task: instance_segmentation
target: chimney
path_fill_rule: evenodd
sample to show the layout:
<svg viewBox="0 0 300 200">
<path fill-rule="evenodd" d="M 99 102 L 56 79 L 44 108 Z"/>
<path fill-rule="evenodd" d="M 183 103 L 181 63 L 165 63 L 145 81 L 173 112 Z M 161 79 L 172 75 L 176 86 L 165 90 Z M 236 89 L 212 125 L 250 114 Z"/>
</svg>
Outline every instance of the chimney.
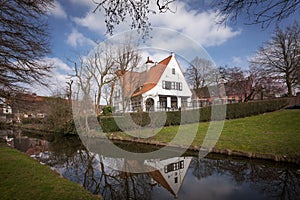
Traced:
<svg viewBox="0 0 300 200">
<path fill-rule="evenodd" d="M 148 71 L 154 64 L 155 63 L 151 60 L 150 59 L 148 55 L 147 60 L 145 64 L 146 66 L 146 71 Z"/>
<path fill-rule="evenodd" d="M 171 56 L 174 57 L 175 55 L 173 51 L 171 51 Z"/>
</svg>

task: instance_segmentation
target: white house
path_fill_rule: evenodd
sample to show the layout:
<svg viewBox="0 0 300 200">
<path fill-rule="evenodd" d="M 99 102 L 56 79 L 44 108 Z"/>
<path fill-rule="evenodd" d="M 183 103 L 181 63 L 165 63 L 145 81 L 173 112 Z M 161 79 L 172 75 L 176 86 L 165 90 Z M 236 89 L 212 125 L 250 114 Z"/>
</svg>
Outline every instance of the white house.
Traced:
<svg viewBox="0 0 300 200">
<path fill-rule="evenodd" d="M 127 71 L 122 74 L 119 70 L 118 74 L 118 80 L 116 84 L 113 105 L 117 113 L 123 111 L 128 112 L 140 110 L 143 111 L 150 111 L 173 110 L 185 107 L 191 102 L 192 93 L 189 87 L 174 53 L 171 53 L 171 55 L 159 62 L 155 63 L 148 59 L 144 66 L 144 70 L 141 72 L 131 71 Z"/>
</svg>

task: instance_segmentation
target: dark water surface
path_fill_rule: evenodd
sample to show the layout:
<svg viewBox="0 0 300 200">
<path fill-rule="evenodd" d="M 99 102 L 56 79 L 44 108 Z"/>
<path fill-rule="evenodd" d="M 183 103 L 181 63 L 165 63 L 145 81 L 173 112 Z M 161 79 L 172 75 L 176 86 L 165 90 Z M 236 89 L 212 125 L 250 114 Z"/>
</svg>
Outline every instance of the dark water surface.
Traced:
<svg viewBox="0 0 300 200">
<path fill-rule="evenodd" d="M 49 165 L 52 169 L 57 171 L 64 177 L 72 181 L 82 184 L 86 189 L 95 194 L 100 194 L 106 199 L 215 199 L 299 199 L 300 195 L 300 166 L 283 163 L 228 157 L 217 155 L 210 155 L 205 158 L 198 159 L 197 154 L 192 152 L 187 152 L 184 156 L 169 158 L 162 160 L 157 159 L 146 162 L 148 166 L 154 167 L 152 172 L 135 174 L 118 171 L 108 166 L 121 165 L 127 167 L 136 167 L 134 160 L 125 160 L 121 158 L 113 158 L 89 152 L 85 148 L 78 137 L 72 136 L 60 136 L 50 137 L 46 139 L 39 139 L 20 132 L 6 132 L 0 132 L 1 136 L 7 134 L 15 139 L 11 145 L 16 148 L 31 155 L 42 163 Z M 130 151 L 136 151 L 136 149 L 143 151 L 155 150 L 156 147 L 146 145 L 127 143 L 118 143 L 119 146 Z"/>
</svg>

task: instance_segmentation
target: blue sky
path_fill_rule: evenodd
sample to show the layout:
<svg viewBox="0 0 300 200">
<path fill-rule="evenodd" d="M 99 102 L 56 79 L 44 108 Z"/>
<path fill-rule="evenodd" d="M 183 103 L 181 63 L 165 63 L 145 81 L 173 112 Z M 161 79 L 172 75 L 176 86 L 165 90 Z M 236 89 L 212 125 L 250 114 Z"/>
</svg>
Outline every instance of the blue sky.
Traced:
<svg viewBox="0 0 300 200">
<path fill-rule="evenodd" d="M 153 27 L 160 27 L 179 32 L 204 48 L 211 57 L 217 66 L 237 66 L 245 69 L 249 66 L 247 61 L 263 43 L 270 39 L 271 35 L 274 31 L 274 24 L 265 29 L 261 29 L 261 25 L 244 25 L 243 17 L 241 16 L 235 24 L 220 25 L 216 24 L 217 14 L 207 7 L 207 0 L 177 0 L 173 5 L 173 9 L 177 12 L 175 14 L 170 12 L 162 14 L 150 15 L 150 21 Z M 46 89 L 45 88 L 35 87 L 33 91 L 40 95 L 48 95 L 54 92 L 57 85 L 64 87 L 68 75 L 73 74 L 73 61 L 76 61 L 79 55 L 84 56 L 95 46 L 95 41 L 100 42 L 110 37 L 106 33 L 106 29 L 103 17 L 103 13 L 99 12 L 93 13 L 95 6 L 92 0 L 57 0 L 54 7 L 49 13 L 48 17 L 51 46 L 52 53 L 47 56 L 46 61 L 52 63 L 55 68 L 49 81 L 52 85 Z M 128 23 L 124 23 L 116 28 L 115 34 L 125 31 L 130 30 Z M 295 15 L 294 18 L 287 19 L 282 22 L 280 26 L 285 26 L 290 24 L 294 21 Z M 165 46 L 165 49 L 173 50 L 175 43 L 180 44 L 176 42 L 170 43 L 169 41 L 169 46 Z M 181 44 L 183 49 L 189 49 L 190 44 L 187 42 Z M 163 39 L 156 42 L 164 43 Z M 156 57 L 156 59 L 164 59 L 162 58 Z"/>
</svg>

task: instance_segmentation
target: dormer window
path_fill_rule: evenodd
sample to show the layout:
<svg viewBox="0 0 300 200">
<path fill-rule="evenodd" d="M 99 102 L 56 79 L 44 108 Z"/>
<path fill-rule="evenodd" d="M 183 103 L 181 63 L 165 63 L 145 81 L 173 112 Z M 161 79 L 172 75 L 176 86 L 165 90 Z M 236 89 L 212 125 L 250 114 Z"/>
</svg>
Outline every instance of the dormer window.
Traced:
<svg viewBox="0 0 300 200">
<path fill-rule="evenodd" d="M 172 74 L 175 74 L 175 68 L 172 68 Z"/>
</svg>

